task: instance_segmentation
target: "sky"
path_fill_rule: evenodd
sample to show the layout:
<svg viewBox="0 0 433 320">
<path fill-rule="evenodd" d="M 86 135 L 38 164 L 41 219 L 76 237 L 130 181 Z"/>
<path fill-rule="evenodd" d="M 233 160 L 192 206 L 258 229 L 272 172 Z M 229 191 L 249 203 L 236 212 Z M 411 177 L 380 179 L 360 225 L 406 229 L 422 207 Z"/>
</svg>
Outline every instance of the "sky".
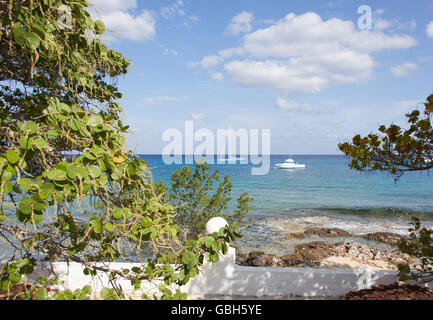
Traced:
<svg viewBox="0 0 433 320">
<path fill-rule="evenodd" d="M 98 13 L 91 13 L 103 20 L 110 31 L 102 36 L 106 45 L 120 52 L 132 62 L 129 73 L 118 80 L 118 85 L 124 96 L 120 101 L 125 113 L 123 117 L 134 133 L 128 136 L 128 147 L 139 154 L 160 154 L 167 143 L 162 140 L 163 131 L 174 128 L 184 132 L 185 120 L 193 120 L 195 130 L 206 128 L 214 131 L 225 128 L 270 130 L 270 148 L 272 154 L 340 154 L 337 145 L 359 133 L 363 135 L 377 131 L 378 125 L 394 123 L 405 126 L 404 114 L 416 108 L 421 110 L 426 97 L 433 92 L 431 77 L 433 73 L 433 1 L 337 0 L 333 1 L 263 0 L 92 0 Z M 371 11 L 371 24 L 368 19 L 366 5 Z"/>
</svg>

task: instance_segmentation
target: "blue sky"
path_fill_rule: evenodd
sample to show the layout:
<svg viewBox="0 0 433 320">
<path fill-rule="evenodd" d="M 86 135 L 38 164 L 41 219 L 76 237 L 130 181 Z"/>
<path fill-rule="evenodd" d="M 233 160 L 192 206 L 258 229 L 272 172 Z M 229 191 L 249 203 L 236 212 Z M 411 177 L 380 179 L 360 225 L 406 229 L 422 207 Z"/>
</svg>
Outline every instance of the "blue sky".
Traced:
<svg viewBox="0 0 433 320">
<path fill-rule="evenodd" d="M 138 153 L 160 153 L 166 144 L 161 138 L 164 130 L 174 128 L 183 131 L 185 120 L 194 120 L 195 128 L 271 129 L 271 154 L 339 154 L 337 144 L 358 133 L 365 134 L 376 130 L 379 124 L 405 124 L 404 114 L 417 106 L 422 109 L 422 103 L 433 90 L 431 79 L 433 72 L 433 20 L 433 3 L 429 1 L 340 1 L 220 0 L 216 1 L 200 0 L 94 0 L 100 16 L 108 28 L 118 32 L 105 35 L 104 41 L 132 61 L 130 73 L 117 82 L 125 97 L 120 101 L 125 111 L 124 117 L 135 133 L 128 138 L 128 146 Z M 359 5 L 368 5 L 372 11 L 372 28 L 362 30 L 358 27 Z"/>
</svg>

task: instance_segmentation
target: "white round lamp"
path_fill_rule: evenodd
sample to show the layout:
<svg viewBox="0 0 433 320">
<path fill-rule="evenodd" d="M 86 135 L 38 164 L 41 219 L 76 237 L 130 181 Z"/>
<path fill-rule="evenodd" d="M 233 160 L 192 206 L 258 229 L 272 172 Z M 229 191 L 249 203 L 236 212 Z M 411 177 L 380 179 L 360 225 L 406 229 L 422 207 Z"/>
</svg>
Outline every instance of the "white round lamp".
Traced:
<svg viewBox="0 0 433 320">
<path fill-rule="evenodd" d="M 206 233 L 209 234 L 216 232 L 220 231 L 219 230 L 229 224 L 227 222 L 224 218 L 220 217 L 214 217 L 207 222 L 206 227 Z"/>
</svg>

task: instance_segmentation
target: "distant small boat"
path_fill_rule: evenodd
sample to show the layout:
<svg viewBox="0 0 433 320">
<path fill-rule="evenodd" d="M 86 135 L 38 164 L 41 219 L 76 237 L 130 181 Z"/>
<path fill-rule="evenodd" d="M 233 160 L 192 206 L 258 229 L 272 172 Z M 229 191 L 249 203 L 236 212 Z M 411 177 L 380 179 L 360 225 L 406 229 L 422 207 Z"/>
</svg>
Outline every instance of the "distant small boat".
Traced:
<svg viewBox="0 0 433 320">
<path fill-rule="evenodd" d="M 239 157 L 235 155 L 232 154 L 232 132 L 231 125 L 229 125 L 229 129 L 230 133 L 228 137 L 228 154 L 226 159 L 224 154 L 223 157 L 219 158 L 218 162 L 223 163 L 227 162 L 230 163 L 235 163 L 238 161 L 243 161 L 247 160 L 247 158 Z"/>
<path fill-rule="evenodd" d="M 276 168 L 277 167 L 281 169 L 289 169 L 304 168 L 306 167 L 305 164 L 301 164 L 295 163 L 296 162 L 292 159 L 290 158 L 286 160 L 285 159 L 284 163 L 276 164 Z"/>
<path fill-rule="evenodd" d="M 424 160 L 425 163 L 431 163 L 432 161 L 432 159 L 427 157 L 425 157 Z"/>
</svg>

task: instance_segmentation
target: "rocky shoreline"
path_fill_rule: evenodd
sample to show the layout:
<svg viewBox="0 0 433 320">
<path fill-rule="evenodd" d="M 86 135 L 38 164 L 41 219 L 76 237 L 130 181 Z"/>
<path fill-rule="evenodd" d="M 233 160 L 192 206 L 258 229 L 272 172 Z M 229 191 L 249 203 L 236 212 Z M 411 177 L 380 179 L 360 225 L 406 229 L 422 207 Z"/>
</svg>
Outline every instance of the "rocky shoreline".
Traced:
<svg viewBox="0 0 433 320">
<path fill-rule="evenodd" d="M 342 267 L 369 267 L 381 269 L 397 269 L 398 263 L 405 263 L 412 264 L 416 262 L 414 258 L 406 254 L 402 254 L 397 248 L 396 245 L 403 236 L 397 234 L 385 232 L 378 232 L 361 235 L 353 235 L 346 231 L 334 228 L 310 228 L 302 232 L 286 234 L 286 238 L 290 240 L 296 240 L 313 237 L 328 238 L 344 238 L 355 237 L 364 239 L 370 241 L 380 242 L 392 246 L 390 250 L 379 249 L 350 239 L 336 242 L 320 241 L 313 241 L 296 245 L 294 253 L 279 256 L 261 251 L 252 251 L 248 253 L 237 251 L 236 258 L 236 264 L 244 266 L 289 267 L 341 268 Z"/>
</svg>

